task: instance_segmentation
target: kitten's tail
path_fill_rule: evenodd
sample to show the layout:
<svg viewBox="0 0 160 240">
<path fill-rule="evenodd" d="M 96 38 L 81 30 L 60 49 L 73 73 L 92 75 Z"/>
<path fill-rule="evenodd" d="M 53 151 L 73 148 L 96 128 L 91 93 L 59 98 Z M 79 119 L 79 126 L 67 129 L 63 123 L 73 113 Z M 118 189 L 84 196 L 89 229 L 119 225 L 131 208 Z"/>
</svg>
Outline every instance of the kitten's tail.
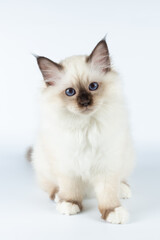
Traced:
<svg viewBox="0 0 160 240">
<path fill-rule="evenodd" d="M 26 152 L 26 158 L 30 163 L 32 160 L 32 158 L 33 148 L 31 147 L 30 146 Z"/>
</svg>

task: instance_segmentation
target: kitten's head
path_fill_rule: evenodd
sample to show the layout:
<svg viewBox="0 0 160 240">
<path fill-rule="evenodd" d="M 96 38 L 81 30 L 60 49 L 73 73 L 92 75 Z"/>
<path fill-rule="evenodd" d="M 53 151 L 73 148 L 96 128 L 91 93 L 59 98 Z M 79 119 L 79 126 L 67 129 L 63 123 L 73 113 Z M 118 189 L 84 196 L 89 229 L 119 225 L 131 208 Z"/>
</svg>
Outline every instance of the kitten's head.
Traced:
<svg viewBox="0 0 160 240">
<path fill-rule="evenodd" d="M 109 52 L 107 45 L 105 40 L 103 38 L 96 46 L 92 52 L 89 56 L 74 56 L 66 59 L 59 63 L 56 63 L 44 57 L 37 57 L 37 61 L 45 82 L 45 88 L 44 92 L 49 98 L 50 103 L 55 105 L 59 108 L 63 110 L 68 111 L 75 114 L 81 114 L 86 115 L 94 113 L 104 102 L 106 100 L 107 92 L 109 93 L 110 80 L 112 80 L 115 73 L 111 70 L 111 66 Z"/>
</svg>

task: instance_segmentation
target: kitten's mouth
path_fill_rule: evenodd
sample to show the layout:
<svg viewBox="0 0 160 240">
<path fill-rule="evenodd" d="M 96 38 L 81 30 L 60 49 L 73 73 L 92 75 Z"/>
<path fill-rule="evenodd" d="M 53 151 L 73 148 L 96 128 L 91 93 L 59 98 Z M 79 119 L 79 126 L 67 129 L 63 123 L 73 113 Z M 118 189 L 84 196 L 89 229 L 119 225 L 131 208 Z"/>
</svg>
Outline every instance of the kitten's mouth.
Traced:
<svg viewBox="0 0 160 240">
<path fill-rule="evenodd" d="M 93 109 L 88 107 L 86 107 L 80 112 L 86 114 L 91 112 Z"/>
</svg>

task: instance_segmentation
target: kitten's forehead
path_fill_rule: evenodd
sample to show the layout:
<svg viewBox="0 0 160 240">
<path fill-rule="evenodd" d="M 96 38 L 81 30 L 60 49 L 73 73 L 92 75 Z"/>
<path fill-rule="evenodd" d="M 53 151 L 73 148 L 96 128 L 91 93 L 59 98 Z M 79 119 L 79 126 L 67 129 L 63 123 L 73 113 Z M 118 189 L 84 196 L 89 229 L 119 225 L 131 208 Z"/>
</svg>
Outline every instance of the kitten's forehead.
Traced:
<svg viewBox="0 0 160 240">
<path fill-rule="evenodd" d="M 76 87 L 81 87 L 85 85 L 88 81 L 89 69 L 89 67 L 86 61 L 86 56 L 75 56 L 67 58 L 66 59 L 61 62 L 61 63 L 64 67 L 66 76 L 68 80 L 68 82 L 72 82 L 74 84 L 78 86 Z"/>
<path fill-rule="evenodd" d="M 78 55 L 80 56 L 72 56 L 65 59 L 60 62 L 64 65 L 62 66 L 64 66 L 68 68 L 73 68 L 75 69 L 76 67 L 78 71 L 78 68 L 85 67 L 86 65 L 86 56 L 82 55 Z"/>
</svg>

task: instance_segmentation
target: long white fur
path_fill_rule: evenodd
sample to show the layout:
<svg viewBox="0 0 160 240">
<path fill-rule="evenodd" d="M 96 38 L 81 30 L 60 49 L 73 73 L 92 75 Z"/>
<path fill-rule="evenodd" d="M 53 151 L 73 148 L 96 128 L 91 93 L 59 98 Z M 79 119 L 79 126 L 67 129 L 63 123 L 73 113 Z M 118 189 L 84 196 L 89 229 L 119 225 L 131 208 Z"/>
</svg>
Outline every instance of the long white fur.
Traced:
<svg viewBox="0 0 160 240">
<path fill-rule="evenodd" d="M 56 86 L 42 89 L 41 108 L 42 117 L 39 134 L 34 148 L 33 161 L 39 183 L 44 190 L 50 191 L 53 185 L 55 186 L 59 185 L 59 176 L 63 175 L 71 178 L 81 177 L 84 183 L 88 183 L 95 186 L 95 191 L 99 191 L 101 186 L 95 183 L 99 177 L 103 177 L 107 176 L 109 180 L 111 176 L 116 175 L 120 182 L 127 178 L 131 171 L 133 166 L 134 152 L 133 154 L 132 142 L 129 129 L 127 113 L 123 97 L 123 92 L 121 88 L 121 82 L 118 75 L 115 71 L 111 71 L 106 74 L 101 74 L 85 62 L 85 56 L 73 56 L 61 62 L 65 68 L 63 79 L 57 81 Z M 81 114 L 76 106 L 65 106 L 58 96 L 62 90 L 73 85 L 76 80 L 75 76 L 83 76 L 84 82 L 89 77 L 94 82 L 104 81 L 107 85 L 105 92 L 104 97 L 98 101 L 95 110 L 90 114 Z M 111 222 L 116 222 L 113 218 L 114 213 L 112 211 L 112 215 L 107 219 Z M 117 214 L 123 210 L 120 207 Z"/>
</svg>

